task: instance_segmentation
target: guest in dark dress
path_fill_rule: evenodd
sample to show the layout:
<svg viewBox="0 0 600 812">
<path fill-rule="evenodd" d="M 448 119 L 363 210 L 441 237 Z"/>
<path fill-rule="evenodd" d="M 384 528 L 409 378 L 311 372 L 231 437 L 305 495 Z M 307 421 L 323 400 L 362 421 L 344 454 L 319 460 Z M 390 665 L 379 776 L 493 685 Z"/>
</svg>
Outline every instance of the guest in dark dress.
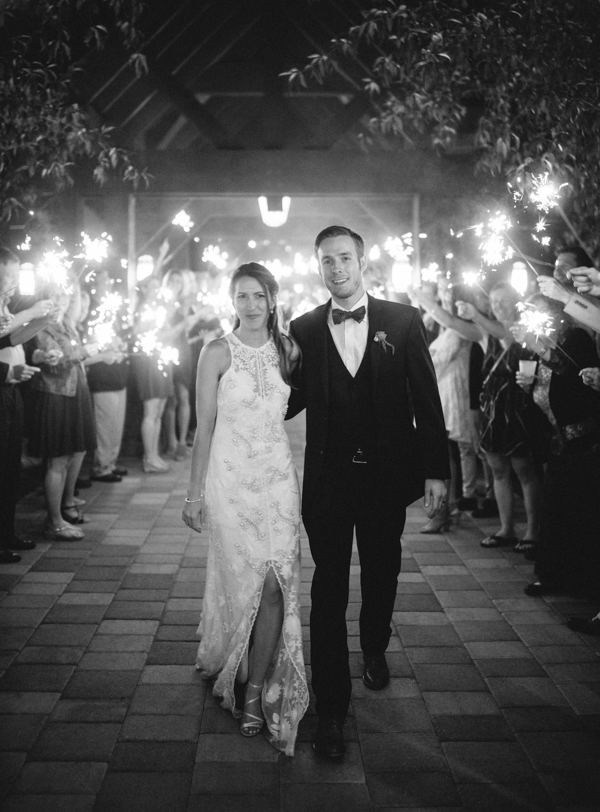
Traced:
<svg viewBox="0 0 600 812">
<path fill-rule="evenodd" d="M 75 485 L 85 454 L 95 450 L 96 440 L 91 398 L 82 361 L 97 352 L 97 345 L 91 344 L 82 345 L 74 325 L 79 307 L 79 287 L 73 283 L 72 293 L 59 292 L 54 298 L 57 310 L 56 320 L 38 333 L 29 343 L 31 362 L 40 368 L 40 373 L 32 379 L 32 417 L 29 440 L 29 453 L 46 461 L 44 492 L 48 517 L 45 534 L 48 539 L 74 541 L 83 538 L 84 534 L 76 525 L 86 522 L 75 500 Z M 71 317 L 66 316 L 71 306 Z"/>
<path fill-rule="evenodd" d="M 499 283 L 490 290 L 490 303 L 495 319 L 505 327 L 505 338 L 499 339 L 490 334 L 484 359 L 481 404 L 483 414 L 481 444 L 493 473 L 495 494 L 499 512 L 501 526 L 498 531 L 482 540 L 482 546 L 492 548 L 512 543 L 517 551 L 525 551 L 533 547 L 538 539 L 541 504 L 541 484 L 539 465 L 545 458 L 550 430 L 549 423 L 530 395 L 524 392 L 517 384 L 515 378 L 520 359 L 532 358 L 533 354 L 515 342 L 509 328 L 517 323 L 519 316 L 516 305 L 519 300 L 517 292 L 507 283 Z M 514 498 L 511 476 L 513 470 L 517 476 L 522 488 L 527 520 L 525 535 L 521 541 L 516 538 L 514 523 Z M 479 318 L 478 323 L 486 330 L 486 319 Z"/>
<path fill-rule="evenodd" d="M 166 405 L 163 419 L 167 440 L 167 455 L 175 460 L 180 461 L 188 456 L 186 441 L 190 423 L 190 391 L 192 376 L 192 350 L 187 337 L 187 328 L 190 322 L 191 305 L 195 297 L 196 289 L 194 274 L 188 270 L 168 271 L 163 280 L 163 285 L 172 295 L 170 314 L 168 320 L 169 331 L 166 340 L 169 345 L 175 347 L 179 353 L 178 363 L 173 365 L 173 377 L 174 395 L 169 398 Z"/>
<path fill-rule="evenodd" d="M 538 309 L 552 316 L 556 328 L 551 346 L 515 327 L 516 340 L 526 342 L 529 349 L 538 354 L 540 361 L 535 379 L 517 373 L 517 383 L 526 389 L 533 389 L 533 398 L 547 414 L 554 428 L 544 483 L 540 537 L 535 554 L 535 573 L 538 580 L 525 588 L 526 594 L 534 596 L 560 590 L 587 594 L 598 602 L 600 597 L 600 394 L 583 382 L 580 371 L 598 363 L 595 345 L 588 333 L 563 313 L 561 304 L 536 295 L 533 299 Z"/>
<path fill-rule="evenodd" d="M 172 367 L 170 363 L 160 367 L 156 356 L 147 354 L 134 345 L 134 352 L 131 357 L 131 367 L 139 397 L 143 404 L 143 416 L 141 426 L 141 433 L 144 452 L 143 469 L 146 473 L 163 473 L 168 471 L 171 466 L 159 455 L 159 446 L 162 415 L 168 398 L 174 394 Z M 138 316 L 133 328 L 134 337 L 138 337 L 150 328 L 154 323 L 143 320 L 146 309 L 155 310 L 164 307 L 165 303 L 156 302 L 161 282 L 155 277 L 148 277 L 140 286 L 140 299 L 137 309 Z M 163 332 L 162 328 L 157 331 L 157 338 L 162 339 Z"/>
</svg>

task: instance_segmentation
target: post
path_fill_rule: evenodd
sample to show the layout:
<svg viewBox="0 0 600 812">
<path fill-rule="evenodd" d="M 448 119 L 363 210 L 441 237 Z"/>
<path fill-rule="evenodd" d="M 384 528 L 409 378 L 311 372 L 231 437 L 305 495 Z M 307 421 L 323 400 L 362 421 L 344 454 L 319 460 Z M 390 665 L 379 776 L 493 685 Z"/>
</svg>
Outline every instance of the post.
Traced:
<svg viewBox="0 0 600 812">
<path fill-rule="evenodd" d="M 419 236 L 420 232 L 420 195 L 416 192 L 412 198 L 412 229 L 413 249 L 413 264 L 412 281 L 413 287 L 419 287 L 421 283 L 421 267 L 420 244 Z"/>
<path fill-rule="evenodd" d="M 127 284 L 130 314 L 133 314 L 135 309 L 135 291 L 137 283 L 137 276 L 136 272 L 137 266 L 136 237 L 136 199 L 135 194 L 130 193 L 128 197 L 128 253 L 127 276 Z"/>
</svg>

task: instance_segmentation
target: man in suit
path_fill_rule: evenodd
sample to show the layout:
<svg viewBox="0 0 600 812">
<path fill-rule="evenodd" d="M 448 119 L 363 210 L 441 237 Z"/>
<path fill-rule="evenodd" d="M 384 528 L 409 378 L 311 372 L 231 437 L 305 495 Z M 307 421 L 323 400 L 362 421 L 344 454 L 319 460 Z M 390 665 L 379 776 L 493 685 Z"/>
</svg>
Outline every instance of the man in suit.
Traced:
<svg viewBox="0 0 600 812">
<path fill-rule="evenodd" d="M 347 606 L 353 536 L 356 532 L 361 571 L 360 643 L 364 660 L 363 681 L 368 689 L 381 690 L 390 682 L 385 653 L 391 633 L 390 626 L 401 563 L 401 541 L 407 506 L 425 493 L 425 506 L 432 517 L 441 507 L 446 495 L 444 480 L 450 477 L 446 433 L 434 370 L 427 347 L 425 329 L 416 308 L 376 299 L 364 293 L 363 278 L 366 262 L 362 237 L 344 226 L 332 226 L 319 233 L 315 245 L 321 276 L 333 299 L 291 322 L 290 332 L 302 351 L 302 362 L 287 410 L 290 418 L 306 407 L 307 430 L 302 505 L 302 513 L 315 566 L 311 592 L 311 656 L 312 682 L 319 721 L 314 747 L 320 756 L 339 761 L 345 753 L 343 723 L 350 703 L 351 685 L 345 615 Z"/>
</svg>

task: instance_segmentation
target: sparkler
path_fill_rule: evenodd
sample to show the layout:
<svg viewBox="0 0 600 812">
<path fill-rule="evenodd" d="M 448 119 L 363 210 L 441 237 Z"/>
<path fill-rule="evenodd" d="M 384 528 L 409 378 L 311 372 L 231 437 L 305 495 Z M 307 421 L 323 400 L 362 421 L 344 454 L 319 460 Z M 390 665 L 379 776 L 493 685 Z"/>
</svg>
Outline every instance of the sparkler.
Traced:
<svg viewBox="0 0 600 812">
<path fill-rule="evenodd" d="M 548 213 L 551 209 L 555 208 L 567 226 L 572 235 L 583 250 L 590 255 L 590 251 L 577 232 L 560 204 L 560 193 L 563 188 L 568 185 L 566 182 L 559 185 L 550 180 L 550 173 L 546 172 L 539 175 L 532 175 L 530 181 L 532 188 L 530 195 L 530 199 L 541 212 Z"/>
<path fill-rule="evenodd" d="M 412 238 L 412 234 L 407 234 L 402 237 L 388 237 L 384 243 L 384 248 L 390 256 L 393 259 L 398 262 L 406 261 L 409 256 L 413 253 Z"/>
<path fill-rule="evenodd" d="M 462 275 L 463 284 L 469 287 L 477 286 L 486 296 L 490 296 L 480 283 L 480 273 L 476 271 L 465 271 Z"/>
<path fill-rule="evenodd" d="M 533 304 L 518 302 L 517 307 L 520 313 L 519 324 L 528 332 L 533 334 L 538 341 L 542 336 L 546 338 L 551 338 L 550 334 L 554 331 L 552 315 L 539 310 Z"/>
<path fill-rule="evenodd" d="M 70 285 L 69 273 L 72 263 L 67 260 L 68 254 L 65 250 L 59 251 L 54 250 L 45 252 L 41 260 L 37 266 L 37 272 L 44 282 L 54 284 L 66 293 L 70 294 L 74 288 Z"/>
<path fill-rule="evenodd" d="M 211 263 L 219 270 L 224 270 L 227 266 L 227 260 L 229 256 L 227 252 L 221 252 L 220 246 L 210 245 L 204 249 L 202 257 L 202 262 Z"/>
<path fill-rule="evenodd" d="M 95 317 L 89 323 L 89 329 L 93 336 L 94 342 L 98 344 L 101 351 L 109 347 L 117 337 L 115 325 L 119 312 L 124 303 L 122 296 L 118 293 L 109 291 L 102 298 L 97 308 L 94 312 Z"/>
<path fill-rule="evenodd" d="M 194 223 L 189 216 L 185 211 L 186 210 L 182 210 L 176 214 L 172 221 L 172 224 L 181 227 L 185 233 L 189 233 L 190 230 L 194 227 Z"/>
<path fill-rule="evenodd" d="M 86 263 L 94 262 L 99 264 L 108 257 L 108 252 L 109 244 L 113 238 L 104 231 L 100 238 L 92 239 L 86 232 L 81 232 L 82 240 L 81 244 L 82 252 L 75 257 L 85 259 Z"/>
<path fill-rule="evenodd" d="M 431 264 L 421 270 L 421 278 L 423 282 L 427 282 L 436 283 L 441 273 L 438 263 L 429 263 Z"/>
</svg>

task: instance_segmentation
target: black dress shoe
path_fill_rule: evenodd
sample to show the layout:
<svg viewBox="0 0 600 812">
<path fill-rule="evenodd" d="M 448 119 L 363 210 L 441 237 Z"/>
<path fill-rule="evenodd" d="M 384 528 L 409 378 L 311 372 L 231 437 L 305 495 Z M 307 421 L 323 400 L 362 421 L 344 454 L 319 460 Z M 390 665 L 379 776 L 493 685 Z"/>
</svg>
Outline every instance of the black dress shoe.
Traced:
<svg viewBox="0 0 600 812">
<path fill-rule="evenodd" d="M 388 685 L 390 678 L 389 671 L 384 653 L 379 655 L 364 655 L 363 681 L 366 687 L 372 690 L 381 690 Z"/>
<path fill-rule="evenodd" d="M 122 481 L 122 477 L 114 472 L 112 473 L 99 476 L 97 475 L 92 475 L 91 478 L 92 481 L 108 483 L 116 483 Z"/>
<path fill-rule="evenodd" d="M 344 720 L 340 717 L 320 716 L 317 731 L 313 744 L 313 747 L 319 756 L 331 760 L 338 761 L 343 758 L 346 750 L 343 733 Z"/>
<path fill-rule="evenodd" d="M 552 584 L 537 582 L 533 582 L 524 588 L 524 593 L 529 596 L 533 597 L 537 597 L 549 594 L 558 591 L 558 587 Z"/>
<path fill-rule="evenodd" d="M 595 636 L 600 636 L 600 616 L 596 616 L 591 618 L 581 618 L 577 617 L 569 618 L 567 622 L 567 626 L 574 631 Z"/>
<path fill-rule="evenodd" d="M 91 488 L 91 480 L 88 478 L 80 477 L 82 478 L 77 478 L 76 483 L 76 489 L 84 489 Z"/>
<path fill-rule="evenodd" d="M 0 548 L 0 564 L 6 564 L 17 563 L 21 560 L 21 556 L 15 553 L 10 550 L 5 548 Z"/>
<path fill-rule="evenodd" d="M 456 506 L 459 510 L 463 511 L 467 511 L 476 510 L 478 506 L 478 502 L 477 498 L 473 497 L 461 497 L 456 501 Z"/>
<path fill-rule="evenodd" d="M 14 536 L 12 540 L 8 545 L 9 549 L 15 550 L 19 550 L 28 551 L 35 549 L 36 543 L 32 540 L 24 540 Z"/>
<path fill-rule="evenodd" d="M 482 506 L 472 511 L 472 518 L 494 518 L 499 516 L 497 504 L 494 499 L 483 499 Z"/>
<path fill-rule="evenodd" d="M 129 473 L 127 469 L 122 467 L 117 467 L 113 468 L 112 473 L 121 477 L 125 476 Z"/>
</svg>

